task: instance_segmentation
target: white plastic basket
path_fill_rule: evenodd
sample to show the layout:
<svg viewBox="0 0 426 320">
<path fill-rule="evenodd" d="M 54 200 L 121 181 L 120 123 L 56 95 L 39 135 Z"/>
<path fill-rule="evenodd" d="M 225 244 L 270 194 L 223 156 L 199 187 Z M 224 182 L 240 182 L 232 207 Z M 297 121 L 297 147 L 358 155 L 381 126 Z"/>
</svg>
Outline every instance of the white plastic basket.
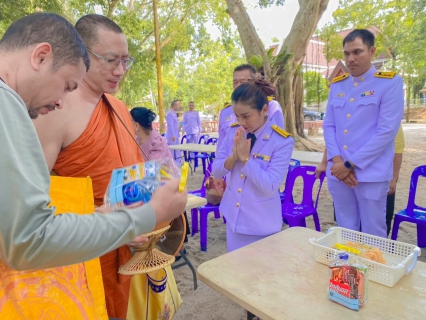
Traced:
<svg viewBox="0 0 426 320">
<path fill-rule="evenodd" d="M 338 227 L 334 227 L 329 229 L 327 234 L 318 239 L 313 238 L 308 241 L 313 245 L 314 253 L 314 257 L 315 261 L 328 265 L 334 260 L 337 252 L 333 247 L 336 243 L 340 243 L 344 244 L 349 241 L 362 244 L 367 244 L 378 248 L 382 251 L 383 255 L 387 262 L 386 265 L 359 257 L 359 260 L 368 266 L 369 274 L 369 280 L 376 282 L 389 287 L 393 287 L 404 275 L 410 273 L 416 264 L 421 251 L 417 246 L 387 239 Z"/>
</svg>

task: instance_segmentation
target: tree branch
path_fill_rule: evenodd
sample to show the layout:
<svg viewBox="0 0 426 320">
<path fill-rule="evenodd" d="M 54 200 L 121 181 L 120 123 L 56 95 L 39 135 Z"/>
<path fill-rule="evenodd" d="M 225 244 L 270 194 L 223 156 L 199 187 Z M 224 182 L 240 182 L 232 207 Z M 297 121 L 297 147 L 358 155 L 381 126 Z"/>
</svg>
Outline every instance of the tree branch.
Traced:
<svg viewBox="0 0 426 320">
<path fill-rule="evenodd" d="M 159 24 L 159 30 L 161 30 L 170 20 L 173 16 L 173 14 L 175 10 L 175 5 L 177 2 L 177 0 L 174 0 L 171 11 L 165 20 Z M 152 29 L 145 37 L 140 43 L 142 45 L 152 37 L 154 33 L 154 29 Z M 148 49 L 144 51 L 147 52 L 151 50 L 152 49 Z M 152 12 L 152 10 L 146 15 L 146 16 Z"/>
<path fill-rule="evenodd" d="M 230 16 L 236 25 L 243 45 L 247 60 L 250 60 L 251 57 L 255 55 L 262 57 L 264 70 L 266 76 L 270 79 L 271 75 L 270 62 L 263 44 L 259 37 L 251 20 L 243 4 L 242 0 L 226 0 L 227 5 L 228 7 L 226 11 Z"/>
<path fill-rule="evenodd" d="M 196 8 L 199 4 L 199 2 L 196 2 L 195 4 L 187 8 L 187 9 L 181 19 L 180 18 L 179 26 L 182 26 L 189 17 L 192 10 Z M 168 44 L 170 43 L 170 42 L 173 38 L 178 32 L 178 28 L 174 28 L 176 29 L 165 39 L 160 43 L 160 48 L 162 48 Z M 149 52 L 150 51 L 156 49 L 153 47 L 144 51 L 144 54 L 148 54 Z M 155 61 L 155 57 L 154 56 L 151 60 L 151 61 Z"/>
<path fill-rule="evenodd" d="M 195 9 L 198 6 L 199 2 L 196 2 L 195 4 L 189 7 L 183 16 L 180 20 L 179 26 L 182 26 L 187 19 L 189 18 L 190 14 L 194 8 Z M 178 32 L 177 27 L 167 38 L 160 43 L 160 48 L 162 48 L 169 43 L 172 39 Z"/>
<path fill-rule="evenodd" d="M 117 6 L 120 1 L 121 0 L 113 0 L 108 2 L 108 10 L 107 17 L 110 18 L 112 17 L 113 12 Z"/>
</svg>

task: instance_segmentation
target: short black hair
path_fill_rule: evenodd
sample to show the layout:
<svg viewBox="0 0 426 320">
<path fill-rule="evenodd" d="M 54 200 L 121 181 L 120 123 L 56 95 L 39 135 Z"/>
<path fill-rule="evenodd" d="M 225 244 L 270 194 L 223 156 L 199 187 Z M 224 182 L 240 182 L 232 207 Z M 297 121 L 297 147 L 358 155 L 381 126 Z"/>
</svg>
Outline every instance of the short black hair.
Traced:
<svg viewBox="0 0 426 320">
<path fill-rule="evenodd" d="M 375 42 L 375 37 L 373 33 L 366 29 L 356 29 L 352 31 L 343 39 L 343 47 L 347 42 L 351 42 L 353 41 L 357 38 L 361 38 L 362 42 L 369 48 L 373 47 Z"/>
<path fill-rule="evenodd" d="M 80 36 L 74 27 L 65 18 L 53 13 L 47 13 L 39 12 L 28 15 L 13 22 L 6 31 L 0 41 L 0 49 L 6 51 L 10 52 L 23 49 L 33 45 L 45 42 L 49 43 L 52 48 L 53 56 L 53 62 L 52 69 L 54 72 L 58 70 L 63 66 L 68 64 L 77 65 L 82 59 L 88 71 L 90 65 L 90 59 L 86 48 Z"/>
<path fill-rule="evenodd" d="M 172 107 L 180 101 L 181 100 L 173 100 L 171 104 Z"/>
<path fill-rule="evenodd" d="M 238 66 L 234 69 L 234 73 L 240 71 L 248 70 L 254 75 L 256 74 L 256 70 L 255 67 L 249 64 L 243 64 Z"/>
<path fill-rule="evenodd" d="M 144 107 L 136 107 L 132 109 L 131 108 L 130 112 L 132 119 L 145 129 L 150 130 L 152 130 L 152 123 L 155 119 L 156 117 L 156 113 L 155 113 L 151 110 Z"/>
<path fill-rule="evenodd" d="M 98 41 L 98 30 L 101 28 L 114 32 L 118 34 L 122 34 L 123 32 L 121 28 L 112 20 L 102 15 L 96 14 L 91 14 L 81 17 L 76 23 L 75 27 L 82 38 L 85 44 L 89 49 L 93 47 Z"/>
</svg>

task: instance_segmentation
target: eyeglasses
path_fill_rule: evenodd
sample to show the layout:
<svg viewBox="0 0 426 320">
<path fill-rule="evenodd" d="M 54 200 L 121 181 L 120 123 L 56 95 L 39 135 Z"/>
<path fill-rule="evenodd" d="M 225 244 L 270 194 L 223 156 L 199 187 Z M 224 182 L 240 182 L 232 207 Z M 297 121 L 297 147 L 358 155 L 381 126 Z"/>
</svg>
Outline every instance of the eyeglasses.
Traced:
<svg viewBox="0 0 426 320">
<path fill-rule="evenodd" d="M 89 49 L 87 49 L 87 50 L 98 58 L 104 60 L 106 70 L 113 71 L 119 66 L 120 62 L 124 70 L 125 71 L 129 70 L 135 60 L 131 57 L 128 58 L 130 59 L 121 59 L 117 58 L 109 59 L 95 53 Z"/>
</svg>

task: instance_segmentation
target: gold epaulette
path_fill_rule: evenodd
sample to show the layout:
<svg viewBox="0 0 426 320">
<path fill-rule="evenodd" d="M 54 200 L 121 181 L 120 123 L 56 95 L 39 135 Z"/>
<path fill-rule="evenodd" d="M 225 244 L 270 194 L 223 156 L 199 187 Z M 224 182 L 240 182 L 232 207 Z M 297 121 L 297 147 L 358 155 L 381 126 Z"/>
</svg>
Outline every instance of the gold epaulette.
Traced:
<svg viewBox="0 0 426 320">
<path fill-rule="evenodd" d="M 235 122 L 231 124 L 230 127 L 235 127 L 240 125 L 239 122 Z"/>
<path fill-rule="evenodd" d="M 390 72 L 379 71 L 379 72 L 374 73 L 375 77 L 382 78 L 386 78 L 390 79 L 394 78 L 397 73 L 397 72 L 394 71 Z"/>
<path fill-rule="evenodd" d="M 346 73 L 342 75 L 337 77 L 333 78 L 332 83 L 334 83 L 347 79 L 349 77 L 350 73 Z"/>
<path fill-rule="evenodd" d="M 271 101 L 275 98 L 273 96 L 268 96 L 267 98 L 269 103 Z"/>
<path fill-rule="evenodd" d="M 289 137 L 290 135 L 291 137 L 291 134 L 283 129 L 276 125 L 272 125 L 272 129 L 280 135 L 285 138 Z"/>
</svg>

